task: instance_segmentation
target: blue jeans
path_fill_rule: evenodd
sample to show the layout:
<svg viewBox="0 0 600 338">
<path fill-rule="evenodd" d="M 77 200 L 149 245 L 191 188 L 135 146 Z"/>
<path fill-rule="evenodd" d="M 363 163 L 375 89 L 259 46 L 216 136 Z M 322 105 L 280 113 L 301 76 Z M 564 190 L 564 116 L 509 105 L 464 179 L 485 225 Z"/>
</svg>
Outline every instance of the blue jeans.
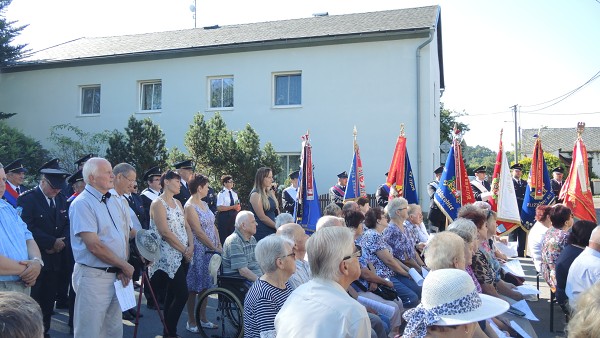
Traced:
<svg viewBox="0 0 600 338">
<path fill-rule="evenodd" d="M 405 309 L 412 308 L 418 305 L 421 297 L 421 292 L 422 288 L 415 283 L 411 278 L 403 276 L 399 274 L 395 274 L 394 276 L 390 277 L 390 281 L 394 284 L 395 289 L 402 302 Z"/>
</svg>

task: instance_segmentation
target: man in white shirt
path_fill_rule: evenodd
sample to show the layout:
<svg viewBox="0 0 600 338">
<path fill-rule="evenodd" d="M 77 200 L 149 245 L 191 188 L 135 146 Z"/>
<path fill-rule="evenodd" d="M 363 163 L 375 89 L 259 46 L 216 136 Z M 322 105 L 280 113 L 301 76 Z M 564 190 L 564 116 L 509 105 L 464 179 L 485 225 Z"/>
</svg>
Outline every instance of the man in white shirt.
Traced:
<svg viewBox="0 0 600 338">
<path fill-rule="evenodd" d="M 573 262 L 569 270 L 566 286 L 566 292 L 571 308 L 575 309 L 577 300 L 579 295 L 600 281 L 600 226 L 597 226 L 592 233 L 588 245 L 584 250 Z"/>
<path fill-rule="evenodd" d="M 307 253 L 313 279 L 297 288 L 286 301 L 276 317 L 275 322 L 277 337 L 315 337 L 346 338 L 367 338 L 371 336 L 371 325 L 365 308 L 345 292 L 349 285 L 360 276 L 360 265 L 358 261 L 361 251 L 355 247 L 352 232 L 346 227 L 328 227 L 315 232 L 307 242 Z"/>
<path fill-rule="evenodd" d="M 241 209 L 237 193 L 233 191 L 234 181 L 232 175 L 223 175 L 221 178 L 223 189 L 218 193 L 216 203 L 218 212 L 217 217 L 217 221 L 219 236 L 222 246 L 226 238 L 234 232 L 235 228 L 235 219 L 238 213 Z"/>
<path fill-rule="evenodd" d="M 423 217 L 422 210 L 420 206 L 416 204 L 408 204 L 408 219 L 404 223 L 406 229 L 410 229 L 414 237 L 416 243 L 415 244 L 416 248 L 421 252 L 429 239 L 429 234 L 423 222 Z"/>
</svg>

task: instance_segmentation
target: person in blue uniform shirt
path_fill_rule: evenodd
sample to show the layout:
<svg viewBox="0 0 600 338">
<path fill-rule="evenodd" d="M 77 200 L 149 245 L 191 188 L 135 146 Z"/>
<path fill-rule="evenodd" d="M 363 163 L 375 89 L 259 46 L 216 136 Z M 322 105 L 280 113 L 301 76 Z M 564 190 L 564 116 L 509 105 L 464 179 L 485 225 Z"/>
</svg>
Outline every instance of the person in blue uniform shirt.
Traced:
<svg viewBox="0 0 600 338">
<path fill-rule="evenodd" d="M 58 159 L 53 159 L 42 166 L 39 170 L 41 177 L 38 186 L 21 194 L 17 200 L 18 207 L 22 208 L 21 217 L 32 233 L 33 237 L 41 251 L 42 259 L 45 263 L 36 283 L 31 291 L 31 296 L 39 303 L 42 310 L 45 333 L 47 335 L 49 329 L 55 301 L 59 279 L 63 274 L 68 273 L 68 261 L 66 248 L 69 241 L 69 221 L 66 198 L 60 192 L 69 173 L 60 168 Z"/>
<path fill-rule="evenodd" d="M 193 160 L 186 160 L 176 163 L 173 165 L 176 171 L 181 178 L 181 183 L 180 192 L 173 197 L 180 201 L 182 206 L 185 206 L 185 204 L 190 197 L 191 196 L 188 185 L 188 181 L 189 183 L 193 177 L 194 171 L 193 164 Z"/>
<path fill-rule="evenodd" d="M 202 200 L 202 201 L 206 202 L 210 210 L 216 215 L 218 210 L 217 205 L 217 194 L 213 188 L 209 186 L 207 194 Z"/>
<path fill-rule="evenodd" d="M 442 211 L 440 210 L 438 206 L 434 201 L 435 192 L 436 192 L 439 186 L 439 182 L 444 169 L 444 167 L 440 166 L 434 170 L 435 179 L 428 184 L 428 193 L 430 200 L 430 207 L 428 215 L 428 219 L 432 225 L 438 228 L 438 231 L 444 231 L 446 227 L 446 217 Z"/>
<path fill-rule="evenodd" d="M 294 214 L 295 202 L 296 204 L 298 189 L 299 171 L 294 171 L 288 175 L 291 182 L 290 186 L 284 189 L 282 194 L 283 202 L 283 206 L 284 212 L 288 213 L 292 215 Z"/>
<path fill-rule="evenodd" d="M 390 188 L 385 182 L 384 184 L 380 185 L 377 190 L 376 193 L 376 199 L 377 205 L 383 208 L 387 206 L 389 198 Z M 386 182 L 387 180 L 388 172 L 385 173 L 386 178 Z"/>
<path fill-rule="evenodd" d="M 345 170 L 337 175 L 338 180 L 337 184 L 331 187 L 329 191 L 329 196 L 330 202 L 337 203 L 343 203 L 346 187 L 348 179 L 348 175 Z"/>
<path fill-rule="evenodd" d="M 486 179 L 486 172 L 487 166 L 480 166 L 474 170 L 475 175 L 475 179 L 471 181 L 471 184 L 476 201 L 488 201 L 491 197 L 491 188 L 490 184 Z"/>
<path fill-rule="evenodd" d="M 556 201 L 556 203 L 562 203 L 562 199 L 559 199 L 560 190 L 562 189 L 563 184 L 564 168 L 559 166 L 559 167 L 553 169 L 552 172 L 551 187 L 551 188 L 555 195 Z"/>
<path fill-rule="evenodd" d="M 221 178 L 223 189 L 218 193 L 216 202 L 218 211 L 217 218 L 217 225 L 219 234 L 219 238 L 222 245 L 224 244 L 226 238 L 235 231 L 235 219 L 238 213 L 241 209 L 237 193 L 233 190 L 234 182 L 232 175 L 223 175 Z"/>
<path fill-rule="evenodd" d="M 7 180 L 5 184 L 5 191 L 3 195 L 3 199 L 10 203 L 13 207 L 17 208 L 17 200 L 18 196 L 26 190 L 22 185 L 24 181 L 27 170 L 23 167 L 22 160 L 23 159 L 19 158 L 5 166 L 4 169 L 6 174 Z"/>
<path fill-rule="evenodd" d="M 522 176 L 523 167 L 520 163 L 516 163 L 509 168 L 512 170 L 513 183 L 515 191 L 520 216 L 522 212 L 522 207 L 526 191 L 527 182 L 521 178 Z M 518 227 L 509 234 L 511 241 L 518 241 L 517 252 L 519 257 L 525 257 L 525 249 L 527 234 L 521 227 Z"/>
</svg>

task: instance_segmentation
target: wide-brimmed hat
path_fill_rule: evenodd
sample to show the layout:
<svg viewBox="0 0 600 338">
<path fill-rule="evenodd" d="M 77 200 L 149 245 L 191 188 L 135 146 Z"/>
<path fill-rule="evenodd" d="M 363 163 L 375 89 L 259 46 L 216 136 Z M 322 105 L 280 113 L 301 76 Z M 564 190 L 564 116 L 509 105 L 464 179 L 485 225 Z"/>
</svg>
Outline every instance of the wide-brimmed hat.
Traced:
<svg viewBox="0 0 600 338">
<path fill-rule="evenodd" d="M 457 269 L 441 269 L 430 272 L 423 283 L 421 303 L 415 308 L 407 310 L 403 316 L 408 322 L 404 335 L 424 338 L 427 333 L 427 327 L 435 325 L 440 326 L 449 326 L 466 324 L 476 322 L 497 316 L 507 311 L 509 307 L 508 303 L 502 299 L 478 293 L 471 278 L 465 271 Z"/>
<path fill-rule="evenodd" d="M 135 239 L 136 246 L 139 252 L 142 257 L 149 261 L 157 261 L 160 257 L 160 240 L 157 234 L 154 232 L 143 229 L 137 231 Z"/>
<path fill-rule="evenodd" d="M 213 284 L 217 284 L 217 278 L 219 270 L 220 264 L 221 266 L 222 259 L 221 255 L 217 254 L 213 254 L 209 262 L 209 273 L 210 275 L 213 279 Z"/>
</svg>

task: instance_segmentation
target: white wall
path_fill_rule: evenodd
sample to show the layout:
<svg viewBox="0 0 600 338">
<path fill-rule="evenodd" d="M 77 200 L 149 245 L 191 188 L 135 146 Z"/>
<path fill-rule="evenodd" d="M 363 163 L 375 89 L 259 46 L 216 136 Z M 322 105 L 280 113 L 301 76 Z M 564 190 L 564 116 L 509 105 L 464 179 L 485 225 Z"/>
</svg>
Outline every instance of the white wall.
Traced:
<svg viewBox="0 0 600 338">
<path fill-rule="evenodd" d="M 150 117 L 161 126 L 167 137 L 167 146 L 183 148 L 183 137 L 196 112 L 207 112 L 206 119 L 214 113 L 207 109 L 207 76 L 234 75 L 234 110 L 220 112 L 230 129 L 241 130 L 248 122 L 257 131 L 263 144 L 270 140 L 278 152 L 300 152 L 300 135 L 310 129 L 319 193 L 324 193 L 336 180 L 335 174 L 343 170 L 349 170 L 352 153 L 352 129 L 356 124 L 365 172 L 367 190 L 370 194 L 383 182 L 400 129 L 400 123 L 404 123 L 411 163 L 416 175 L 424 177 L 420 182 L 420 195 L 425 196 L 426 183 L 431 179 L 431 172 L 439 163 L 439 70 L 437 64 L 436 39 L 422 51 L 421 120 L 421 140 L 416 140 L 416 48 L 424 39 L 417 39 L 284 49 L 151 61 L 52 69 L 0 74 L 0 100 L 3 111 L 17 113 L 9 122 L 49 146 L 47 139 L 51 125 L 70 123 L 87 131 L 98 132 L 107 129 L 123 129 L 129 116 L 139 110 L 138 80 L 162 79 L 162 112 L 155 114 L 135 114 L 139 118 Z M 302 70 L 302 108 L 272 109 L 272 72 Z M 83 117 L 79 115 L 80 97 L 79 85 L 101 84 L 101 116 Z M 422 168 L 418 171 L 417 142 L 421 142 Z"/>
</svg>

